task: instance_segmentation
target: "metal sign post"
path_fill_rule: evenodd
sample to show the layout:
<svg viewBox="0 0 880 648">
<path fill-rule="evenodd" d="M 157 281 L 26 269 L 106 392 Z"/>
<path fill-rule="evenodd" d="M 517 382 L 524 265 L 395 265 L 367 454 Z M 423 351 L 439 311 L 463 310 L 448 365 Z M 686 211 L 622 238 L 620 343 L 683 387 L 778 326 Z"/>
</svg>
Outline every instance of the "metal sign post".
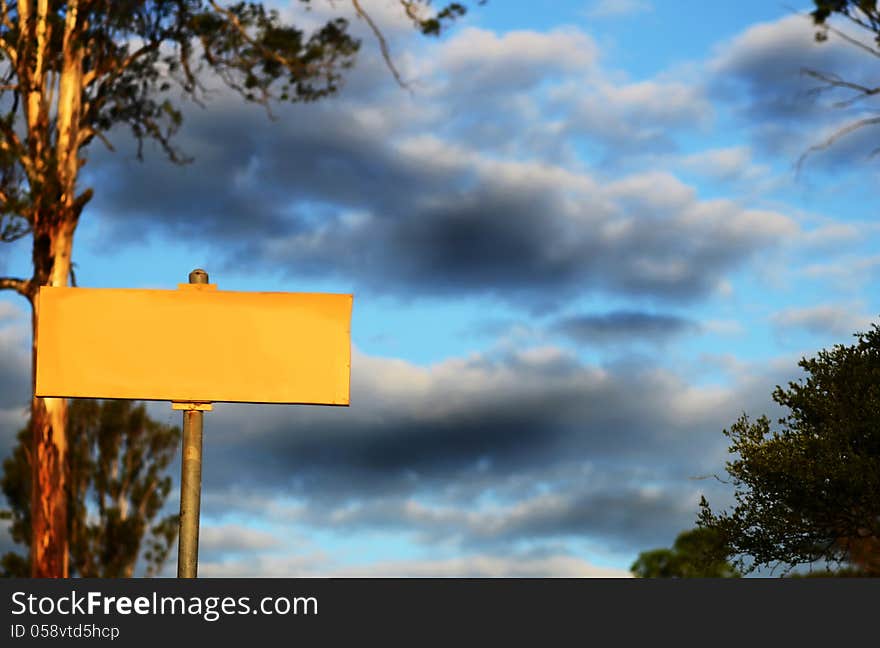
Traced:
<svg viewBox="0 0 880 648">
<path fill-rule="evenodd" d="M 202 456 L 203 411 L 186 409 L 183 413 L 183 441 L 181 471 L 180 511 L 179 530 L 178 561 L 178 578 L 193 578 L 197 577 Z"/>
<path fill-rule="evenodd" d="M 202 456 L 203 408 L 196 403 L 173 403 L 172 408 L 177 409 L 184 408 L 181 471 L 178 564 L 177 572 L 178 578 L 196 578 L 198 567 L 198 550 Z M 208 284 L 208 273 L 201 269 L 196 269 L 189 274 L 189 284 Z"/>
</svg>

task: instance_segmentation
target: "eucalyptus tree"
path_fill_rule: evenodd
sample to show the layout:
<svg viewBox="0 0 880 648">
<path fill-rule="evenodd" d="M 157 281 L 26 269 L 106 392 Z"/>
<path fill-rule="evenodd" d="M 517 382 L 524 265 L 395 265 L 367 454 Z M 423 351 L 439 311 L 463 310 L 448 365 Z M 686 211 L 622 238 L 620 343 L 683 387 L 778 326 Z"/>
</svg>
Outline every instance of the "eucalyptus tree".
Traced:
<svg viewBox="0 0 880 648">
<path fill-rule="evenodd" d="M 172 483 L 168 468 L 174 459 L 180 438 L 180 429 L 149 418 L 143 404 L 135 405 L 132 401 L 77 399 L 70 402 L 66 429 L 68 445 L 68 470 L 66 494 L 70 574 L 84 577 L 132 577 L 138 562 L 142 559 L 145 575 L 157 575 L 166 559 L 177 535 L 177 514 L 162 514 Z M 9 519 L 12 540 L 27 547 L 24 553 L 8 552 L 0 558 L 0 573 L 10 576 L 28 576 L 31 562 L 26 558 L 31 547 L 30 472 L 30 430 L 26 427 L 18 434 L 18 444 L 4 461 L 0 483 L 10 509 L 3 512 Z"/>
</svg>

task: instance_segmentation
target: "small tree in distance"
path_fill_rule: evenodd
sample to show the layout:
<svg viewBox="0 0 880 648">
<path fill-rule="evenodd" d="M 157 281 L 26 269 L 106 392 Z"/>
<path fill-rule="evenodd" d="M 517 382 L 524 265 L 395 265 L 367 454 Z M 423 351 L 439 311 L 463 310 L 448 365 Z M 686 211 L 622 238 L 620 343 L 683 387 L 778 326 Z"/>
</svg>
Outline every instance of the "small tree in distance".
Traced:
<svg viewBox="0 0 880 648">
<path fill-rule="evenodd" d="M 765 415 L 752 422 L 745 413 L 724 433 L 733 441 L 729 449 L 736 457 L 725 465 L 735 488 L 735 504 L 730 511 L 714 512 L 705 498 L 700 502 L 699 525 L 717 532 L 738 556 L 737 565 L 751 572 L 762 566 L 784 567 L 787 573 L 800 564 L 831 563 L 865 575 L 880 576 L 880 386 L 880 329 L 874 324 L 870 332 L 857 334 L 858 344 L 848 346 L 840 345 L 819 352 L 817 358 L 803 359 L 798 363 L 809 375 L 804 382 L 790 382 L 787 390 L 777 386 L 772 399 L 790 410 L 790 414 L 778 420 L 779 429 L 771 430 L 771 422 Z"/>
<path fill-rule="evenodd" d="M 641 578 L 738 578 L 740 574 L 728 561 L 729 552 L 718 533 L 709 529 L 697 528 L 679 533 L 671 549 L 663 548 L 642 552 L 630 568 L 634 576 Z"/>
<path fill-rule="evenodd" d="M 67 499 L 70 574 L 85 577 L 133 577 L 139 556 L 144 559 L 146 576 L 155 575 L 161 569 L 177 536 L 177 514 L 158 518 L 173 482 L 166 471 L 176 454 L 180 436 L 179 428 L 157 422 L 148 417 L 143 404 L 136 406 L 129 400 L 103 401 L 78 399 L 71 401 L 67 426 L 69 454 L 69 467 Z M 11 508 L 6 515 L 12 519 L 11 534 L 16 542 L 30 546 L 30 475 L 29 430 L 27 426 L 18 435 L 18 445 L 3 464 L 2 487 Z M 0 568 L 6 576 L 29 576 L 31 563 L 26 556 L 10 552 L 3 556 Z"/>
</svg>

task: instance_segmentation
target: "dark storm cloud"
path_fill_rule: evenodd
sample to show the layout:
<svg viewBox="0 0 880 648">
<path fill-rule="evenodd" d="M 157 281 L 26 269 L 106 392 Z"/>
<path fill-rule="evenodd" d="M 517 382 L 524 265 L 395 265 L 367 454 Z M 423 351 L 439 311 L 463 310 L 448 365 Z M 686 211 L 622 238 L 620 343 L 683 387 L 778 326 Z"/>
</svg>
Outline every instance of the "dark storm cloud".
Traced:
<svg viewBox="0 0 880 648">
<path fill-rule="evenodd" d="M 490 524 L 482 530 L 483 537 L 511 540 L 517 538 L 535 538 L 559 536 L 588 536 L 606 539 L 613 543 L 609 548 L 616 551 L 637 549 L 661 542 L 682 527 L 685 520 L 692 522 L 696 517 L 696 497 L 683 495 L 680 488 L 667 486 L 656 491 L 629 487 L 620 487 L 594 491 L 587 489 L 571 494 L 564 491 L 528 502 L 514 510 L 497 525 Z"/>
<path fill-rule="evenodd" d="M 710 293 L 724 274 L 792 230 L 794 224 L 780 214 L 748 212 L 729 202 L 704 203 L 671 176 L 650 173 L 598 188 L 591 179 L 539 164 L 493 163 L 433 140 L 409 140 L 399 147 L 390 146 L 386 137 L 339 118 L 330 107 L 317 109 L 301 122 L 289 122 L 275 132 L 257 121 L 254 132 L 242 127 L 243 114 L 207 116 L 192 130 L 201 152 L 199 164 L 182 170 L 157 161 L 138 167 L 117 166 L 102 172 L 103 190 L 95 206 L 118 227 L 196 234 L 221 246 L 233 268 L 256 263 L 292 274 L 344 277 L 369 290 L 407 295 L 489 294 L 529 303 L 553 301 L 571 294 L 599 291 L 687 301 Z"/>
<path fill-rule="evenodd" d="M 107 235 L 123 242 L 152 233 L 195 236 L 214 243 L 229 264 L 227 269 L 261 267 L 296 276 L 341 277 L 354 283 L 358 290 L 407 296 L 491 295 L 530 306 L 550 304 L 574 295 L 599 292 L 678 301 L 696 300 L 714 291 L 724 275 L 797 228 L 788 218 L 771 212 L 751 212 L 729 201 L 700 201 L 694 190 L 665 173 L 649 173 L 601 182 L 588 173 L 568 171 L 557 162 L 492 157 L 446 125 L 459 119 L 442 104 L 446 94 L 413 99 L 392 85 L 387 93 L 366 98 L 356 89 L 324 103 L 278 108 L 279 121 L 270 122 L 262 111 L 222 92 L 207 110 L 189 109 L 179 145 L 197 160 L 190 167 L 175 167 L 153 153 L 143 165 L 132 161 L 124 145 L 116 156 L 98 152 L 86 169 L 98 187 L 93 207 L 108 224 Z M 666 93 L 658 84 L 639 84 L 610 92 L 609 114 L 618 102 L 632 111 Z M 647 120 L 662 126 L 691 104 L 691 94 L 681 93 L 681 100 Z M 489 39 L 483 45 L 497 66 L 511 45 Z M 467 119 L 491 120 L 492 111 L 481 112 L 485 100 L 478 95 L 467 112 Z M 389 88 L 388 71 L 367 67 L 361 73 Z M 464 53 L 454 51 L 438 58 L 448 66 L 462 65 Z M 498 140 L 520 141 L 519 129 L 512 126 Z M 537 65 L 552 69 L 549 55 Z M 479 66 L 475 52 L 467 59 Z"/>
<path fill-rule="evenodd" d="M 660 447 L 655 434 L 659 425 L 658 412 L 667 433 L 689 438 L 682 448 L 689 456 L 716 445 L 718 438 L 705 438 L 706 444 L 694 443 L 692 422 L 682 422 L 661 412 L 671 393 L 681 390 L 682 383 L 667 375 L 606 376 L 602 371 L 577 366 L 562 366 L 555 358 L 508 358 L 497 362 L 470 361 L 458 366 L 441 367 L 434 374 L 413 368 L 408 379 L 424 383 L 425 393 L 411 393 L 406 387 L 394 385 L 393 369 L 362 357 L 372 375 L 354 377 L 351 409 L 293 408 L 270 430 L 264 430 L 258 443 L 240 444 L 236 439 L 236 427 L 217 433 L 238 449 L 229 456 L 262 466 L 264 472 L 250 477 L 307 480 L 318 490 L 349 490 L 353 483 L 359 488 L 380 492 L 386 489 L 403 488 L 409 479 L 446 479 L 466 471 L 485 471 L 502 476 L 538 463 L 550 465 L 561 457 L 645 459 Z M 396 402 L 383 401 L 380 391 L 394 389 L 399 394 Z M 383 387 L 374 382 L 390 370 L 392 384 Z M 221 472 L 228 478 L 235 473 L 229 469 Z M 345 475 L 345 481 L 337 481 L 336 475 Z"/>
<path fill-rule="evenodd" d="M 5 301 L 0 301 L 0 461 L 8 456 L 15 445 L 17 433 L 27 422 L 30 397 L 30 365 L 25 324 L 30 319 L 23 316 L 24 312 Z M 25 553 L 20 545 L 14 545 L 8 531 L 8 522 L 0 520 L 0 555 L 13 550 L 19 553 Z M 0 508 L 6 508 L 7 503 L 3 497 Z"/>
<path fill-rule="evenodd" d="M 658 314 L 636 311 L 615 311 L 598 315 L 589 314 L 572 316 L 561 319 L 553 324 L 552 328 L 579 343 L 588 344 L 605 344 L 611 342 L 618 342 L 640 340 L 653 340 L 658 341 L 699 329 L 695 321 L 674 315 Z"/>
<path fill-rule="evenodd" d="M 409 531 L 422 543 L 447 545 L 455 543 L 467 550 L 502 552 L 516 542 L 529 541 L 551 542 L 555 539 L 573 537 L 599 539 L 609 551 L 624 552 L 666 543 L 682 529 L 694 523 L 699 497 L 695 483 L 665 484 L 662 489 L 637 484 L 639 469 L 621 470 L 603 469 L 600 477 L 595 473 L 578 476 L 576 470 L 570 470 L 565 482 L 544 482 L 546 491 L 500 505 L 481 507 L 465 507 L 423 503 L 416 497 L 384 497 L 332 507 L 317 506 L 303 513 L 301 520 L 317 527 L 333 530 L 382 530 Z"/>
<path fill-rule="evenodd" d="M 593 368 L 549 349 L 493 359 L 481 355 L 422 369 L 404 362 L 355 355 L 353 366 L 352 408 L 217 406 L 205 444 L 204 486 L 214 499 L 206 502 L 206 515 L 224 516 L 235 510 L 266 513 L 268 503 L 290 497 L 298 506 L 268 513 L 277 522 L 302 523 L 337 532 L 363 527 L 409 531 L 426 543 L 456 542 L 471 548 L 506 546 L 518 539 L 544 539 L 581 535 L 599 538 L 620 549 L 670 542 L 676 532 L 693 524 L 699 492 L 712 492 L 712 502 L 720 502 L 715 482 L 693 480 L 722 470 L 727 444 L 722 432 L 744 411 L 774 415 L 769 396 L 774 386 L 794 377 L 790 366 L 768 374 L 742 368 L 730 388 L 690 387 L 668 371 L 639 367 Z M 496 502 L 485 512 L 478 503 L 489 492 Z"/>
<path fill-rule="evenodd" d="M 0 556 L 2 556 L 8 552 L 13 552 L 24 556 L 26 553 L 26 548 L 22 545 L 15 543 L 12 539 L 10 531 L 10 522 L 7 520 L 0 520 Z"/>
<path fill-rule="evenodd" d="M 25 412 L 29 405 L 31 384 L 31 373 L 29 347 L 30 337 L 28 333 L 30 318 L 26 311 L 16 305 L 10 300 L 0 300 L 0 457 L 5 457 L 14 444 L 16 432 L 27 422 Z"/>
<path fill-rule="evenodd" d="M 339 122 L 322 107 L 302 106 L 283 114 L 297 118 L 294 122 L 273 123 L 255 107 L 231 104 L 192 112 L 178 146 L 197 161 L 184 167 L 171 164 L 155 151 L 142 163 L 130 157 L 131 147 L 125 147 L 118 154 L 98 153 L 93 173 L 100 185 L 95 204 L 119 236 L 134 223 L 145 229 L 153 227 L 183 234 L 199 233 L 223 245 L 275 237 L 311 227 L 298 202 L 326 204 L 334 212 L 341 206 L 382 200 L 382 190 L 391 185 L 407 184 L 412 178 L 407 169 L 396 166 L 374 136 Z"/>
</svg>

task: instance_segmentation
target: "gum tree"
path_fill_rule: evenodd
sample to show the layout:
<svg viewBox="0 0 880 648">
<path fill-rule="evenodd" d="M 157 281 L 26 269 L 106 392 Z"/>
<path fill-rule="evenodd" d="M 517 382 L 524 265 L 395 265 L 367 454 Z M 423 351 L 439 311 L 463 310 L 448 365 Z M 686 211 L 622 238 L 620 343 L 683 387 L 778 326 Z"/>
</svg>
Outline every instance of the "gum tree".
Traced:
<svg viewBox="0 0 880 648">
<path fill-rule="evenodd" d="M 173 146 L 173 136 L 182 123 L 181 112 L 172 99 L 172 89 L 197 102 L 207 99 L 202 82 L 211 73 L 247 101 L 267 105 L 274 101 L 305 102 L 327 98 L 338 89 L 345 71 L 352 66 L 360 43 L 348 33 L 348 21 L 338 16 L 310 33 L 283 21 L 278 12 L 258 2 L 223 3 L 212 0 L 0 0 L 0 241 L 9 242 L 30 236 L 32 244 L 32 274 L 29 278 L 0 277 L 0 288 L 16 291 L 31 303 L 33 331 L 39 319 L 36 296 L 41 286 L 67 286 L 71 280 L 73 243 L 77 224 L 94 191 L 79 182 L 79 173 L 96 139 L 113 149 L 107 136 L 112 129 L 127 128 L 138 143 L 138 154 L 145 140 L 156 141 L 172 163 L 183 163 L 186 157 Z M 69 574 L 65 489 L 68 448 L 64 429 L 67 405 L 65 399 L 33 398 L 31 409 L 32 497 L 31 574 L 42 577 L 61 577 Z M 467 9 L 460 2 L 432 8 L 430 0 L 399 0 L 400 8 L 421 33 L 435 35 Z M 356 15 L 367 22 L 381 44 L 382 54 L 397 79 L 385 40 L 360 0 L 350 0 Z M 301 7 L 310 8 L 311 0 L 298 0 Z"/>
<path fill-rule="evenodd" d="M 132 577 L 139 558 L 144 561 L 144 573 L 149 576 L 159 573 L 177 535 L 177 515 L 159 517 L 171 488 L 171 478 L 167 470 L 176 455 L 181 429 L 150 419 L 143 405 L 124 400 L 96 401 L 88 398 L 70 401 L 66 430 L 68 445 L 67 505 L 70 573 L 84 577 Z M 31 529 L 29 427 L 18 434 L 18 444 L 4 461 L 0 483 L 10 509 L 4 513 L 11 521 L 10 529 L 13 540 L 29 548 Z M 29 561 L 19 553 L 9 552 L 0 558 L 0 573 L 11 576 L 27 576 L 30 571 Z"/>
</svg>

